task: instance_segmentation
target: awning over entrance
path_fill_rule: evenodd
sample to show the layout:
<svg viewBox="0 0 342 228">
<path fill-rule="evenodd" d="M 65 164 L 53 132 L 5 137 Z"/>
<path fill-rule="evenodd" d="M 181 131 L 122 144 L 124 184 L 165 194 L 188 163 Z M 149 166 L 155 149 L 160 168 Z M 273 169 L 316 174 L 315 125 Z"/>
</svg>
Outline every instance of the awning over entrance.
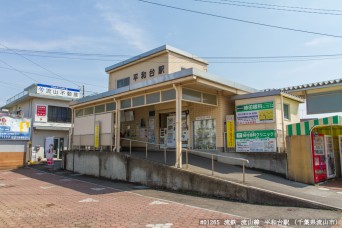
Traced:
<svg viewBox="0 0 342 228">
<path fill-rule="evenodd" d="M 340 116 L 336 115 L 336 116 L 329 117 L 302 122 L 289 125 L 287 125 L 287 136 L 302 135 L 310 135 L 310 133 L 311 129 L 315 126 L 334 125 L 342 125 L 342 116 Z"/>
</svg>

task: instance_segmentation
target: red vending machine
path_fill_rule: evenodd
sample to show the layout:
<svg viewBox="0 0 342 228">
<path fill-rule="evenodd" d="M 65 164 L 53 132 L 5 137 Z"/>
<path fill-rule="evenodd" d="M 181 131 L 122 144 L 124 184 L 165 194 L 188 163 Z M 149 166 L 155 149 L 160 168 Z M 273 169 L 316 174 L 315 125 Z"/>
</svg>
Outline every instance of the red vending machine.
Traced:
<svg viewBox="0 0 342 228">
<path fill-rule="evenodd" d="M 323 181 L 327 179 L 327 172 L 325 151 L 324 140 L 324 135 L 322 134 L 313 134 L 311 135 L 312 139 L 312 151 L 313 161 L 314 175 L 314 179 L 315 183 L 317 183 Z"/>
</svg>

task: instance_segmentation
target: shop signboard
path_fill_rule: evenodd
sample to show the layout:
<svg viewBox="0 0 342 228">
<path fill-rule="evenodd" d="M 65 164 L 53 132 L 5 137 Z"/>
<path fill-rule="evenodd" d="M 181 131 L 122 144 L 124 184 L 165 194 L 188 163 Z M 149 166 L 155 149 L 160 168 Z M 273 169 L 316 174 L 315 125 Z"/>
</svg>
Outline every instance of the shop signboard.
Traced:
<svg viewBox="0 0 342 228">
<path fill-rule="evenodd" d="M 235 146 L 235 126 L 234 115 L 227 115 L 226 117 L 226 121 L 227 143 L 227 147 L 230 148 L 234 148 Z"/>
<path fill-rule="evenodd" d="M 53 162 L 54 150 L 54 137 L 47 137 L 45 140 L 45 148 L 44 148 L 47 161 L 48 166 L 49 165 L 53 165 L 54 161 Z"/>
<path fill-rule="evenodd" d="M 254 104 L 240 105 L 236 107 L 236 118 L 237 124 L 253 124 L 266 123 L 270 123 L 274 122 L 274 103 L 275 102 L 271 101 L 270 102 L 256 103 Z"/>
<path fill-rule="evenodd" d="M 236 134 L 236 152 L 276 152 L 276 134 L 275 130 L 256 130 L 254 131 L 237 131 Z"/>
<path fill-rule="evenodd" d="M 95 122 L 94 137 L 94 146 L 95 148 L 99 148 L 100 146 L 100 122 L 98 121 Z"/>
<path fill-rule="evenodd" d="M 47 122 L 47 105 L 36 105 L 35 122 Z"/>
<path fill-rule="evenodd" d="M 77 99 L 81 97 L 81 94 L 79 89 L 75 89 L 63 87 L 49 85 L 41 84 L 37 84 L 37 94 L 40 94 L 52 96 L 57 96 L 71 98 Z"/>
<path fill-rule="evenodd" d="M 23 118 L 17 118 L 11 117 L 6 114 L 7 115 L 1 115 L 0 118 L 0 140 L 30 140 L 31 134 L 31 119 Z"/>
</svg>

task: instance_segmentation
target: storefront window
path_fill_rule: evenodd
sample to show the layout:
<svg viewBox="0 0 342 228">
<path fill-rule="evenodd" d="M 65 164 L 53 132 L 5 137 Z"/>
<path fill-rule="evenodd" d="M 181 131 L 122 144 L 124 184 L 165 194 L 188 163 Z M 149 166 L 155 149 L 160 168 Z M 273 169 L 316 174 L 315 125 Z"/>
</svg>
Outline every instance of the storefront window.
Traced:
<svg viewBox="0 0 342 228">
<path fill-rule="evenodd" d="M 216 149 L 216 121 L 213 119 L 205 119 L 203 120 L 198 120 L 194 121 L 194 149 Z"/>
</svg>

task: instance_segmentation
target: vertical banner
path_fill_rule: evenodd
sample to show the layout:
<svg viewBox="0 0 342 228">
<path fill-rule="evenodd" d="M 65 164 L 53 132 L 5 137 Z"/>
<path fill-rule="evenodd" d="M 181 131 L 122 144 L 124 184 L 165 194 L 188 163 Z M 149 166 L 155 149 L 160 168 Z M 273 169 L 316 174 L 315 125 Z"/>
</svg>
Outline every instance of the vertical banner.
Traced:
<svg viewBox="0 0 342 228">
<path fill-rule="evenodd" d="M 54 150 L 53 152 L 54 148 L 54 137 L 47 137 L 45 140 L 45 153 L 47 161 L 48 166 L 49 165 L 53 165 L 54 161 L 53 160 Z"/>
<path fill-rule="evenodd" d="M 234 148 L 235 146 L 235 126 L 234 115 L 227 115 L 226 118 L 226 122 L 227 142 L 227 147 L 230 148 Z"/>
<path fill-rule="evenodd" d="M 94 136 L 94 146 L 95 148 L 99 148 L 100 146 L 100 121 L 96 121 L 95 123 Z"/>
</svg>

